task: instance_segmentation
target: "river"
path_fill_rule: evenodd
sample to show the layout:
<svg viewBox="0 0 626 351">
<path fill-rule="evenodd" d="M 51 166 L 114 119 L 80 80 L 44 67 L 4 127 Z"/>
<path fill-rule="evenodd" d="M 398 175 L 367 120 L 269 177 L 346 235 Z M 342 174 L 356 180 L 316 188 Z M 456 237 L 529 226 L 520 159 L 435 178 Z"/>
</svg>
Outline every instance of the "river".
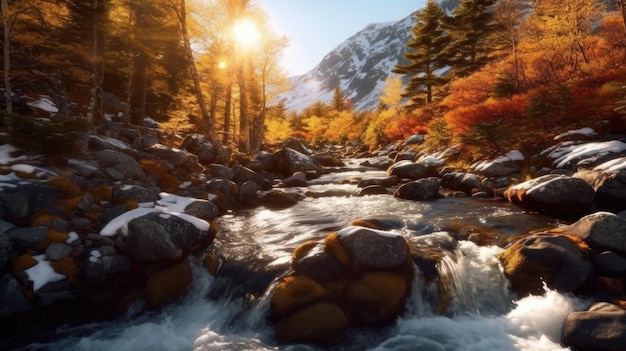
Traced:
<svg viewBox="0 0 626 351">
<path fill-rule="evenodd" d="M 305 241 L 322 239 L 329 233 L 348 225 L 352 219 L 368 217 L 390 217 L 405 225 L 395 230 L 405 236 L 426 235 L 443 235 L 468 228 L 476 228 L 503 237 L 561 224 L 558 220 L 526 211 L 505 202 L 492 199 L 450 198 L 418 202 L 397 199 L 389 195 L 360 196 L 306 196 L 293 207 L 282 210 L 270 210 L 263 207 L 227 213 L 218 220 L 220 230 L 213 249 L 224 261 L 218 276 L 214 278 L 194 262 L 194 286 L 182 300 L 155 312 L 145 312 L 140 303 L 118 318 L 103 322 L 60 326 L 22 350 L 130 351 L 275 350 L 295 351 L 306 350 L 438 350 L 509 350 L 540 351 L 568 350 L 559 345 L 562 321 L 569 312 L 586 307 L 586 301 L 551 291 L 540 297 L 531 296 L 517 301 L 509 290 L 497 258 L 502 249 L 496 246 L 478 246 L 469 241 L 460 241 L 456 260 L 445 260 L 439 267 L 440 275 L 447 277 L 453 300 L 446 316 L 435 313 L 428 298 L 431 287 L 425 286 L 417 274 L 405 313 L 390 326 L 382 328 L 353 328 L 342 342 L 329 345 L 279 345 L 274 342 L 272 328 L 266 320 L 272 288 L 278 278 L 287 271 L 293 249 Z M 385 177 L 384 172 L 370 170 L 365 172 L 353 165 L 352 169 L 330 173 L 310 182 L 307 188 L 289 189 L 299 193 L 356 192 L 355 179 Z"/>
</svg>

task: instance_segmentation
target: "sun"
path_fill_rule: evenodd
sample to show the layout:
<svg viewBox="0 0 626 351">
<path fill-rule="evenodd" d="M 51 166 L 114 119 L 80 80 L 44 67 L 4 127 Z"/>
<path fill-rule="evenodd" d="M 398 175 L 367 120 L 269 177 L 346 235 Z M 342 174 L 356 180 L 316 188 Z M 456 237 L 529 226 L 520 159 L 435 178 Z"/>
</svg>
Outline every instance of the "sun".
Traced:
<svg viewBox="0 0 626 351">
<path fill-rule="evenodd" d="M 259 45 L 261 36 L 254 21 L 247 19 L 241 19 L 236 21 L 233 27 L 233 34 L 234 38 L 238 44 L 245 48 L 251 48 Z"/>
</svg>

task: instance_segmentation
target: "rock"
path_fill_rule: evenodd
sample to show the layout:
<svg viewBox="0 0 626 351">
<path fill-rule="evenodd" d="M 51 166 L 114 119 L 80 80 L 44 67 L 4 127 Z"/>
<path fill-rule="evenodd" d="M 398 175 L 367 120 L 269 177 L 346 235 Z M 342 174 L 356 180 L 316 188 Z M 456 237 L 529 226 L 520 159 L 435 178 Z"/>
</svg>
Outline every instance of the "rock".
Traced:
<svg viewBox="0 0 626 351">
<path fill-rule="evenodd" d="M 14 187 L 4 187 L 0 193 L 0 218 L 10 222 L 13 222 L 25 219 L 34 213 L 58 200 L 62 197 L 62 193 L 60 189 L 56 187 L 43 184 L 25 184 Z"/>
<path fill-rule="evenodd" d="M 580 219 L 571 225 L 565 227 L 564 230 L 575 235 L 587 243 L 591 247 L 599 249 L 616 251 L 622 254 L 626 254 L 626 219 L 609 212 L 596 212 Z"/>
<path fill-rule="evenodd" d="M 305 155 L 311 155 L 313 152 L 312 148 L 305 141 L 293 138 L 289 138 L 288 140 L 283 143 L 283 148 L 289 148 L 294 150 Z"/>
<path fill-rule="evenodd" d="M 118 288 L 122 288 L 127 282 L 129 274 L 131 271 L 132 263 L 128 256 L 122 255 L 103 255 L 98 258 L 94 256 L 90 255 L 88 259 L 80 263 L 81 271 L 81 278 L 84 283 L 94 288 L 99 289 L 99 288 L 108 290 Z"/>
<path fill-rule="evenodd" d="M 295 172 L 292 176 L 282 179 L 282 181 L 286 186 L 295 187 L 303 187 L 307 186 L 307 178 L 305 173 L 303 172 Z"/>
<path fill-rule="evenodd" d="M 347 271 L 345 267 L 332 255 L 322 250 L 319 245 L 309 251 L 305 254 L 301 256 L 297 253 L 304 244 L 303 244 L 294 251 L 294 258 L 292 262 L 292 267 L 298 276 L 304 276 L 309 277 L 316 281 L 323 283 L 339 279 L 346 277 Z"/>
<path fill-rule="evenodd" d="M 406 223 L 400 218 L 396 216 L 388 215 L 378 216 L 359 218 L 354 220 L 350 222 L 350 225 L 355 226 L 360 226 L 368 228 L 386 231 L 395 229 L 400 230 L 406 227 Z"/>
<path fill-rule="evenodd" d="M 159 144 L 146 148 L 143 151 L 153 155 L 170 163 L 176 168 L 189 172 L 197 172 L 202 170 L 202 167 L 199 165 L 197 156 L 184 150 L 169 147 Z"/>
<path fill-rule="evenodd" d="M 397 162 L 393 164 L 387 169 L 387 173 L 391 176 L 396 176 L 402 179 L 419 179 L 427 177 L 433 173 L 426 167 L 422 164 L 406 160 L 402 160 L 404 161 Z"/>
<path fill-rule="evenodd" d="M 327 297 L 329 293 L 324 287 L 314 280 L 306 276 L 290 276 L 282 280 L 276 287 L 272 296 L 271 303 L 273 316 L 281 318 L 290 314 L 303 307 Z"/>
<path fill-rule="evenodd" d="M 45 253 L 47 261 L 58 261 L 67 257 L 72 251 L 72 247 L 64 243 L 52 242 L 46 249 Z"/>
<path fill-rule="evenodd" d="M 206 136 L 199 134 L 190 134 L 185 137 L 180 146 L 180 149 L 184 150 L 192 154 L 196 155 L 200 164 L 204 165 L 208 165 L 213 163 L 217 160 L 218 154 L 217 150 L 211 142 Z"/>
<path fill-rule="evenodd" d="M 402 145 L 403 147 L 409 145 L 415 145 L 422 144 L 425 140 L 425 139 L 424 135 L 420 134 L 414 134 L 405 139 L 402 143 Z"/>
<path fill-rule="evenodd" d="M 237 184 L 230 180 L 224 179 L 214 179 L 205 183 L 204 189 L 209 193 L 209 200 L 212 202 L 223 212 L 233 208 L 237 201 L 238 195 L 238 188 Z"/>
<path fill-rule="evenodd" d="M 288 147 L 285 148 L 275 153 L 276 165 L 278 171 L 285 176 L 290 176 L 299 171 L 314 171 L 321 175 L 322 171 L 321 165 L 311 157 Z"/>
<path fill-rule="evenodd" d="M 253 161 L 256 165 L 256 171 L 261 172 L 265 172 L 269 173 L 274 171 L 276 167 L 276 162 L 275 157 L 273 153 L 265 152 L 261 152 L 253 155 Z M 246 167 L 253 168 L 248 166 Z"/>
<path fill-rule="evenodd" d="M 360 196 L 373 195 L 389 194 L 389 193 L 385 187 L 378 185 L 372 185 L 361 188 L 357 191 L 356 195 Z"/>
<path fill-rule="evenodd" d="M 576 312 L 570 313 L 566 318 L 563 325 L 562 341 L 564 345 L 573 349 L 581 351 L 593 351 L 597 350 L 610 351 L 619 351 L 623 350 L 626 343 L 626 310 L 614 305 L 607 303 L 595 303 L 588 311 Z"/>
<path fill-rule="evenodd" d="M 342 338 L 348 325 L 348 319 L 342 310 L 334 304 L 327 302 L 318 302 L 294 313 L 294 314 L 280 321 L 275 328 L 275 337 L 281 342 L 289 343 L 298 342 L 309 342 L 324 343 L 338 340 Z"/>
<path fill-rule="evenodd" d="M 137 161 L 131 157 L 124 154 L 118 151 L 110 150 L 103 150 L 101 151 L 96 151 L 92 153 L 105 175 L 108 176 L 111 180 L 118 181 L 130 179 L 134 179 L 139 181 L 144 180 L 146 175 Z"/>
<path fill-rule="evenodd" d="M 261 189 L 266 190 L 271 189 L 272 186 L 271 183 L 265 176 L 250 169 L 239 165 L 235 165 L 232 169 L 234 174 L 233 181 L 238 184 L 242 184 L 248 181 L 252 181 L 256 183 Z"/>
<path fill-rule="evenodd" d="M 4 274 L 0 279 L 0 319 L 4 319 L 4 318 L 18 315 L 24 313 L 33 309 L 34 305 L 24 294 L 19 284 L 11 274 Z"/>
<path fill-rule="evenodd" d="M 232 169 L 226 166 L 219 164 L 210 164 L 206 167 L 205 171 L 215 177 L 224 179 L 228 180 L 232 180 L 234 176 L 234 173 Z"/>
<path fill-rule="evenodd" d="M 290 194 L 284 191 L 273 189 L 265 194 L 263 197 L 263 205 L 271 209 L 283 209 L 291 207 L 297 203 L 297 199 Z"/>
<path fill-rule="evenodd" d="M 129 201 L 133 201 L 137 203 L 147 203 L 159 201 L 161 198 L 157 193 L 153 191 L 143 187 L 134 185 L 114 185 L 112 188 L 112 202 L 116 204 L 120 204 Z"/>
<path fill-rule="evenodd" d="M 0 271 L 4 271 L 5 266 L 8 260 L 8 259 L 13 247 L 13 243 L 9 235 L 3 232 L 0 232 Z"/>
<path fill-rule="evenodd" d="M 409 243 L 411 250 L 412 259 L 419 269 L 425 282 L 430 283 L 439 279 L 439 267 L 441 267 L 442 261 L 446 256 L 456 260 L 456 253 L 458 249 L 458 241 L 446 233 L 442 232 L 414 237 L 409 238 Z"/>
<path fill-rule="evenodd" d="M 416 158 L 417 154 L 417 152 L 416 151 L 412 149 L 408 149 L 408 150 L 401 152 L 397 153 L 394 158 L 393 162 L 395 163 L 406 160 L 411 161 L 412 161 Z"/>
<path fill-rule="evenodd" d="M 245 182 L 239 186 L 238 193 L 238 199 L 240 203 L 248 205 L 254 206 L 258 205 L 259 196 L 258 194 L 261 189 L 255 182 L 250 180 Z"/>
<path fill-rule="evenodd" d="M 38 305 L 44 307 L 51 306 L 63 301 L 76 301 L 80 295 L 79 289 L 68 281 L 68 278 L 53 282 L 48 282 L 35 292 L 35 298 Z"/>
<path fill-rule="evenodd" d="M 608 210 L 615 212 L 626 210 L 626 170 L 623 170 L 611 172 L 594 170 L 581 170 L 576 173 L 573 176 L 584 180 L 592 186 L 596 191 L 595 204 L 597 208 Z"/>
<path fill-rule="evenodd" d="M 409 288 L 403 276 L 394 273 L 382 271 L 372 271 L 364 274 L 356 281 L 349 283 L 344 292 L 344 301 L 347 305 L 347 309 L 355 324 L 377 325 L 383 323 L 390 322 L 402 312 Z"/>
<path fill-rule="evenodd" d="M 203 200 L 196 200 L 187 205 L 184 209 L 184 213 L 207 221 L 213 220 L 219 216 L 220 212 L 219 208 L 216 205 L 209 201 Z"/>
<path fill-rule="evenodd" d="M 564 292 L 574 292 L 584 287 L 589 281 L 593 273 L 593 267 L 589 260 L 581 250 L 587 249 L 582 242 L 576 242 L 576 238 L 555 234 L 539 233 L 520 239 L 502 253 L 500 257 L 503 267 L 505 276 L 509 279 L 512 289 L 521 296 L 534 295 L 540 295 L 544 293 L 543 287 L 544 281 L 548 288 Z"/>
<path fill-rule="evenodd" d="M 530 180 L 511 187 L 504 192 L 504 196 L 511 202 L 531 210 L 552 212 L 557 213 L 584 213 L 588 211 L 593 203 L 595 195 L 593 188 L 580 178 L 575 178 L 562 175 L 556 175 L 552 174 Z"/>
<path fill-rule="evenodd" d="M 488 177 L 499 177 L 511 175 L 520 172 L 525 157 L 518 151 L 512 151 L 504 155 L 500 156 L 494 160 L 477 162 L 470 167 L 471 170 Z"/>
<path fill-rule="evenodd" d="M 337 232 L 337 238 L 350 257 L 361 266 L 366 267 L 380 269 L 398 268 L 404 265 L 407 261 L 409 257 L 409 251 L 406 240 L 400 235 L 392 232 L 376 230 L 357 226 L 349 226 Z"/>
<path fill-rule="evenodd" d="M 164 260 L 168 261 L 181 259 L 195 248 L 206 247 L 212 242 L 214 236 L 207 222 L 205 230 L 200 230 L 193 224 L 177 216 L 156 212 L 152 212 L 132 220 L 128 223 L 127 246 L 128 253 L 131 258 L 138 261 L 159 261 Z"/>
<path fill-rule="evenodd" d="M 443 175 L 441 179 L 441 186 L 446 189 L 462 191 L 467 195 L 471 196 L 475 190 L 483 190 L 484 188 L 481 182 L 476 175 L 469 173 L 458 173 L 454 172 L 452 173 L 448 173 Z"/>
<path fill-rule="evenodd" d="M 440 178 L 431 177 L 429 178 L 422 178 L 402 185 L 395 191 L 394 196 L 398 198 L 417 201 L 434 199 L 439 197 Z"/>
<path fill-rule="evenodd" d="M 15 228 L 11 230 L 7 233 L 13 241 L 23 248 L 29 248 L 36 244 L 42 242 L 45 238 L 49 228 L 42 226 L 37 227 L 19 228 Z"/>
<path fill-rule="evenodd" d="M 603 276 L 620 278 L 626 276 L 626 257 L 620 255 L 614 252 L 610 251 L 605 251 L 592 257 L 593 263 L 598 276 Z"/>
<path fill-rule="evenodd" d="M 341 160 L 333 156 L 332 154 L 328 153 L 325 153 L 321 154 L 314 154 L 312 157 L 320 164 L 325 167 L 341 167 L 345 165 L 345 163 Z"/>
<path fill-rule="evenodd" d="M 394 186 L 398 184 L 400 180 L 399 177 L 394 175 L 394 176 L 385 177 L 383 178 L 365 179 L 360 181 L 357 185 L 357 186 L 362 188 L 367 186 L 376 185 L 385 187 L 389 187 Z"/>
<path fill-rule="evenodd" d="M 151 275 L 144 291 L 144 295 L 149 308 L 153 309 L 160 307 L 169 302 L 184 295 L 187 289 L 192 284 L 192 272 L 191 268 L 187 262 L 180 263 Z"/>
<path fill-rule="evenodd" d="M 360 166 L 370 167 L 382 170 L 386 170 L 393 164 L 393 160 L 387 156 L 379 156 L 367 160 L 360 163 Z"/>
</svg>

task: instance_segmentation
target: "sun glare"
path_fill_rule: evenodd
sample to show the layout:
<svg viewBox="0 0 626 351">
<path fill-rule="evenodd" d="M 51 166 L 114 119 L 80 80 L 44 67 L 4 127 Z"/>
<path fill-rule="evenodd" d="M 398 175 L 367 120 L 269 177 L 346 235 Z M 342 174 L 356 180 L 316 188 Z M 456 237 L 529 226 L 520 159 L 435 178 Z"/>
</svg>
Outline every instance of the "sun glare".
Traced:
<svg viewBox="0 0 626 351">
<path fill-rule="evenodd" d="M 249 48 L 254 47 L 258 45 L 261 37 L 257 29 L 256 25 L 253 21 L 246 19 L 242 19 L 235 22 L 233 29 L 233 34 L 235 39 L 241 46 L 245 48 Z"/>
</svg>

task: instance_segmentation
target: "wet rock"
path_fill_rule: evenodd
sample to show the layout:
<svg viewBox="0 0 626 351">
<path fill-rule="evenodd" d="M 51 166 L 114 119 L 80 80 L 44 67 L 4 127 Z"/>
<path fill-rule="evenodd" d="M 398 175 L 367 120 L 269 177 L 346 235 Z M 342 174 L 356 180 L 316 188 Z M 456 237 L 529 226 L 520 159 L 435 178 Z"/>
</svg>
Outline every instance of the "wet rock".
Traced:
<svg viewBox="0 0 626 351">
<path fill-rule="evenodd" d="M 224 165 L 218 164 L 210 164 L 206 167 L 205 171 L 209 174 L 215 177 L 230 180 L 232 180 L 234 176 L 234 173 L 232 169 Z"/>
<path fill-rule="evenodd" d="M 595 303 L 588 311 L 576 312 L 570 313 L 566 318 L 563 327 L 562 339 L 564 345 L 573 349 L 583 351 L 593 351 L 597 350 L 612 351 L 618 351 L 623 350 L 626 343 L 626 310 L 614 305 L 607 303 Z"/>
<path fill-rule="evenodd" d="M 291 207 L 297 203 L 297 199 L 290 194 L 284 191 L 273 189 L 265 194 L 263 197 L 263 205 L 271 209 L 283 209 Z"/>
<path fill-rule="evenodd" d="M 620 217 L 610 212 L 596 212 L 580 219 L 571 225 L 564 228 L 564 230 L 575 235 L 587 243 L 590 247 L 601 249 L 615 251 L 626 255 L 626 219 Z"/>
<path fill-rule="evenodd" d="M 562 175 L 556 175 L 552 174 L 530 180 L 511 187 L 504 192 L 504 196 L 511 202 L 532 210 L 559 213 L 584 213 L 588 211 L 593 203 L 595 195 L 593 188 L 580 178 L 575 178 Z"/>
<path fill-rule="evenodd" d="M 378 268 L 382 269 L 391 268 L 396 268 L 404 265 L 407 261 L 409 257 L 409 250 L 405 239 L 401 235 L 394 233 L 355 226 L 351 226 L 343 229 L 336 233 L 339 241 L 351 258 L 363 267 Z"/>
<path fill-rule="evenodd" d="M 363 274 L 358 280 L 349 283 L 344 292 L 344 299 L 349 315 L 353 317 L 355 324 L 377 325 L 391 321 L 402 312 L 408 287 L 404 277 L 395 273 L 380 271 L 372 271 Z"/>
<path fill-rule="evenodd" d="M 394 175 L 395 176 L 392 176 L 381 178 L 365 179 L 360 181 L 357 185 L 359 187 L 365 187 L 373 185 L 383 186 L 384 187 L 389 187 L 394 186 L 398 184 L 400 180 L 399 177 Z"/>
<path fill-rule="evenodd" d="M 4 268 L 8 260 L 10 253 L 12 252 L 13 244 L 9 235 L 3 232 L 0 232 L 0 271 L 4 271 Z"/>
<path fill-rule="evenodd" d="M 539 233 L 520 239 L 502 253 L 500 257 L 504 270 L 505 276 L 509 279 L 512 289 L 521 296 L 534 295 L 540 295 L 544 293 L 543 287 L 544 281 L 548 288 L 564 292 L 574 292 L 584 287 L 589 281 L 593 273 L 593 267 L 590 261 L 582 250 L 588 250 L 585 244 L 573 237 L 568 237 L 556 234 Z"/>
<path fill-rule="evenodd" d="M 371 185 L 359 189 L 356 194 L 358 196 L 374 195 L 389 194 L 388 190 L 383 186 L 377 185 Z"/>
<path fill-rule="evenodd" d="M 303 172 L 297 172 L 292 175 L 292 176 L 282 179 L 282 182 L 286 185 L 292 187 L 303 187 L 307 186 L 307 178 L 305 173 Z"/>
<path fill-rule="evenodd" d="M 379 156 L 367 160 L 360 163 L 361 166 L 370 167 L 382 170 L 386 170 L 393 164 L 393 160 L 387 156 Z"/>
<path fill-rule="evenodd" d="M 409 145 L 417 145 L 422 144 L 425 140 L 425 136 L 421 134 L 415 134 L 406 138 L 402 143 L 402 145 L 403 147 Z"/>
<path fill-rule="evenodd" d="M 200 164 L 204 165 L 208 165 L 215 162 L 217 160 L 218 154 L 217 150 L 211 142 L 206 136 L 199 134 L 190 134 L 185 137 L 180 146 L 180 149 L 184 150 L 192 154 L 196 155 Z"/>
<path fill-rule="evenodd" d="M 345 267 L 333 256 L 321 249 L 319 245 L 315 248 L 310 250 L 301 257 L 297 254 L 298 250 L 294 251 L 294 258 L 292 264 L 292 266 L 298 276 L 304 276 L 309 277 L 316 281 L 323 283 L 340 279 L 346 277 L 347 271 Z"/>
<path fill-rule="evenodd" d="M 38 305 L 44 307 L 50 306 L 63 301 L 75 301 L 80 295 L 80 290 L 66 279 L 53 282 L 48 282 L 35 292 L 35 298 Z"/>
<path fill-rule="evenodd" d="M 127 281 L 132 265 L 131 259 L 124 255 L 112 255 L 96 254 L 95 256 L 90 254 L 87 259 L 80 263 L 81 271 L 81 276 L 82 282 L 93 288 L 113 289 L 118 288 L 122 288 Z M 96 257 L 100 255 L 102 257 Z"/>
<path fill-rule="evenodd" d="M 10 222 L 18 221 L 25 219 L 34 213 L 62 198 L 62 191 L 56 187 L 43 184 L 24 184 L 13 187 L 4 187 L 0 193 L 0 218 Z"/>
<path fill-rule="evenodd" d="M 395 229 L 399 230 L 404 228 L 407 224 L 400 218 L 395 216 L 389 215 L 384 216 L 365 217 L 356 219 L 350 222 L 350 225 L 355 226 L 360 226 L 368 228 L 386 231 Z"/>
<path fill-rule="evenodd" d="M 316 154 L 312 156 L 318 163 L 325 167 L 341 167 L 345 165 L 345 163 L 341 160 L 333 156 L 332 154 L 328 153 L 325 153 L 321 154 Z"/>
<path fill-rule="evenodd" d="M 15 316 L 27 312 L 34 308 L 33 303 L 23 294 L 21 287 L 15 278 L 10 274 L 5 274 L 0 279 L 0 318 Z"/>
<path fill-rule="evenodd" d="M 446 256 L 456 260 L 458 245 L 458 241 L 446 233 L 441 232 L 410 238 L 409 243 L 411 250 L 412 259 L 419 269 L 425 282 L 430 283 L 439 279 L 439 267 L 441 267 L 441 262 Z"/>
<path fill-rule="evenodd" d="M 149 308 L 154 309 L 183 296 L 192 282 L 192 272 L 191 268 L 187 262 L 183 262 L 166 269 L 159 271 L 151 275 L 144 291 L 144 295 Z"/>
<path fill-rule="evenodd" d="M 337 305 L 327 302 L 318 302 L 294 313 L 294 314 L 280 321 L 275 328 L 275 335 L 278 341 L 287 343 L 311 341 L 312 342 L 323 343 L 338 340 L 343 337 L 348 325 L 348 319 L 343 311 Z"/>
<path fill-rule="evenodd" d="M 412 149 L 409 149 L 402 152 L 397 153 L 394 158 L 393 162 L 396 163 L 402 161 L 408 160 L 409 161 L 413 161 L 416 157 L 418 152 Z"/>
<path fill-rule="evenodd" d="M 112 187 L 112 202 L 118 204 L 123 203 L 127 201 L 133 201 L 137 203 L 143 203 L 156 202 L 162 198 L 155 192 L 149 189 L 140 186 L 134 185 L 116 185 Z"/>
<path fill-rule="evenodd" d="M 293 138 L 289 138 L 288 140 L 283 143 L 283 148 L 289 148 L 294 150 L 305 155 L 310 155 L 314 152 L 313 151 L 310 145 L 308 145 L 305 141 Z"/>
<path fill-rule="evenodd" d="M 115 181 L 131 179 L 139 180 L 140 181 L 145 179 L 145 174 L 138 162 L 135 159 L 120 152 L 112 150 L 93 151 L 92 155 L 106 176 Z"/>
<path fill-rule="evenodd" d="M 404 184 L 398 188 L 394 194 L 394 197 L 409 200 L 417 201 L 434 199 L 439 197 L 440 179 L 433 177 L 428 178 L 423 178 Z"/>
<path fill-rule="evenodd" d="M 190 252 L 193 248 L 207 247 L 213 240 L 214 236 L 208 224 L 204 230 L 200 230 L 193 224 L 177 216 L 154 212 L 131 220 L 128 224 L 127 245 L 126 247 L 131 258 L 138 261 L 149 261 L 176 260 L 180 259 Z"/>
<path fill-rule="evenodd" d="M 290 176 L 299 171 L 314 171 L 321 175 L 322 171 L 321 165 L 311 157 L 288 147 L 287 147 L 275 153 L 276 165 L 278 171 L 285 176 Z"/>
<path fill-rule="evenodd" d="M 205 183 L 204 190 L 210 193 L 208 198 L 223 212 L 233 208 L 237 202 L 238 196 L 238 188 L 237 184 L 230 180 L 224 179 L 214 179 Z"/>
<path fill-rule="evenodd" d="M 330 293 L 323 286 L 314 280 L 306 276 L 290 276 L 282 280 L 276 287 L 272 296 L 271 302 L 272 312 L 274 317 L 282 318 L 291 314 L 301 308 L 327 297 Z"/>
</svg>

